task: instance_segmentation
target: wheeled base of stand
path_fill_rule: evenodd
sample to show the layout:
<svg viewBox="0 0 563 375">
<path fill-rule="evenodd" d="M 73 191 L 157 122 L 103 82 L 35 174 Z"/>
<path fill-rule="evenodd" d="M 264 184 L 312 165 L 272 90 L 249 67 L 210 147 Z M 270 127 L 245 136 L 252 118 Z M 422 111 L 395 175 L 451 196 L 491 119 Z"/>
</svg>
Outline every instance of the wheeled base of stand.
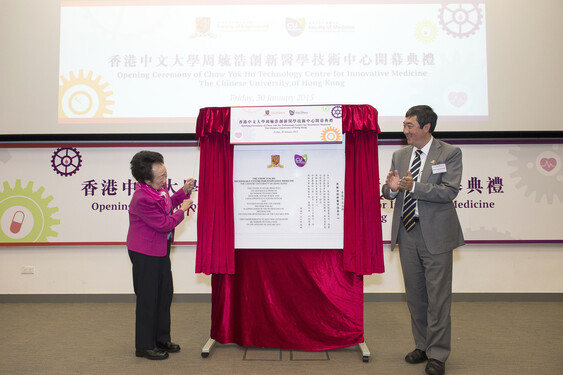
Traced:
<svg viewBox="0 0 563 375">
<path fill-rule="evenodd" d="M 371 355 L 369 349 L 364 341 L 363 343 L 358 344 L 359 347 L 362 352 L 362 354 L 363 362 L 368 363 Z"/>
<path fill-rule="evenodd" d="M 210 351 L 215 344 L 217 342 L 213 339 L 211 338 L 210 337 L 204 346 L 203 346 L 202 350 L 201 355 L 203 358 L 207 358 L 209 356 L 210 352 Z"/>
<path fill-rule="evenodd" d="M 209 338 L 205 345 L 203 347 L 201 353 L 202 358 L 206 358 L 209 357 L 210 353 L 211 350 L 216 343 L 215 339 Z M 364 341 L 363 343 L 358 344 L 360 351 L 361 349 L 362 355 L 362 359 L 365 363 L 369 362 L 370 357 L 371 355 L 369 349 Z"/>
</svg>

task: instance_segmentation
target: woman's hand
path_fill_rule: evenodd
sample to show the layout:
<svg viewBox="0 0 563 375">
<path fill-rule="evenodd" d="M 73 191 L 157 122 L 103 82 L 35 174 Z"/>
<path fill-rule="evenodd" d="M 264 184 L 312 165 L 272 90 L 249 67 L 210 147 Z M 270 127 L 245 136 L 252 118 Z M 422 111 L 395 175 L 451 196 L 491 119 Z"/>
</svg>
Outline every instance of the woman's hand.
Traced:
<svg viewBox="0 0 563 375">
<path fill-rule="evenodd" d="M 190 194 L 193 189 L 194 185 L 194 181 L 195 182 L 193 178 L 188 178 L 185 183 L 183 187 L 184 192 L 186 195 Z"/>
<path fill-rule="evenodd" d="M 193 204 L 193 200 L 191 199 L 184 199 L 180 207 L 183 211 L 187 211 Z"/>
</svg>

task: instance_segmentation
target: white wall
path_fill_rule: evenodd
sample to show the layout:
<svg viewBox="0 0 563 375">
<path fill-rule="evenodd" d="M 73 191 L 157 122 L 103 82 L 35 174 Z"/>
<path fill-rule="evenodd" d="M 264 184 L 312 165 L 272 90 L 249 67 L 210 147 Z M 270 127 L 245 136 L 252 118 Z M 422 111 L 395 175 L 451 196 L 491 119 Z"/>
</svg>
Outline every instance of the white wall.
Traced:
<svg viewBox="0 0 563 375">
<path fill-rule="evenodd" d="M 453 293 L 563 293 L 563 245 L 519 245 L 515 246 L 499 245 L 466 245 L 454 251 Z M 401 269 L 398 250 L 391 252 L 387 244 L 384 248 L 384 253 L 386 272 L 380 275 L 366 276 L 364 284 L 365 292 L 383 293 L 388 292 L 404 292 Z"/>
<path fill-rule="evenodd" d="M 133 293 L 131 277 L 131 266 L 125 247 L 109 246 L 105 247 L 30 247 L 0 248 L 0 294 L 122 294 Z M 454 269 L 453 290 L 458 293 L 563 293 L 563 245 L 521 245 L 515 246 L 467 245 L 454 252 Z M 203 294 L 211 292 L 210 276 L 195 273 L 195 246 L 176 246 L 172 254 L 175 293 Z M 398 251 L 391 252 L 386 244 L 384 251 L 386 270 L 384 274 L 364 277 L 365 293 L 399 293 L 404 292 Z M 35 274 L 21 274 L 22 266 L 35 266 Z"/>
</svg>

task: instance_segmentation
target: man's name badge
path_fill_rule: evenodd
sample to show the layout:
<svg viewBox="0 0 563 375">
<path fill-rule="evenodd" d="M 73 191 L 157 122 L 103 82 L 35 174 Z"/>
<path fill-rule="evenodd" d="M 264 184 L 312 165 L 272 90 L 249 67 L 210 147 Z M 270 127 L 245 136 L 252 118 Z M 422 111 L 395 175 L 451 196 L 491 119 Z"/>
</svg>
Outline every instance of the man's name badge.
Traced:
<svg viewBox="0 0 563 375">
<path fill-rule="evenodd" d="M 439 164 L 437 165 L 433 165 L 432 168 L 432 173 L 435 174 L 443 173 L 447 172 L 446 165 L 447 164 Z"/>
</svg>

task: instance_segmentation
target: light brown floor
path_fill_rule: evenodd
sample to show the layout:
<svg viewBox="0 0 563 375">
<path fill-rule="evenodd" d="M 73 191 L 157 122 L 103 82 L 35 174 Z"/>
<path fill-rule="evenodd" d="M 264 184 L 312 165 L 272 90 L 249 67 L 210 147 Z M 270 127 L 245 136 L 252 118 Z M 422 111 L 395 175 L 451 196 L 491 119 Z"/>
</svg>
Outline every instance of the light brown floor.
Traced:
<svg viewBox="0 0 563 375">
<path fill-rule="evenodd" d="M 255 348 L 242 348 L 232 344 L 215 346 L 208 358 L 201 358 L 201 350 L 208 338 L 210 322 L 210 303 L 199 302 L 175 302 L 172 308 L 173 340 L 182 346 L 182 351 L 163 361 L 151 361 L 134 356 L 134 303 L 0 303 L 0 337 L 4 338 L 0 360 L 0 374 L 10 375 L 25 374 L 270 374 L 276 375 L 301 374 L 313 375 L 320 374 L 424 374 L 424 365 L 409 365 L 404 360 L 404 354 L 413 349 L 408 312 L 404 302 L 365 302 L 365 338 L 371 352 L 369 363 L 363 363 L 361 352 L 355 347 L 325 352 L 308 352 Z M 446 374 L 474 375 L 563 374 L 563 302 L 454 302 L 452 310 L 452 354 L 446 365 Z"/>
</svg>

